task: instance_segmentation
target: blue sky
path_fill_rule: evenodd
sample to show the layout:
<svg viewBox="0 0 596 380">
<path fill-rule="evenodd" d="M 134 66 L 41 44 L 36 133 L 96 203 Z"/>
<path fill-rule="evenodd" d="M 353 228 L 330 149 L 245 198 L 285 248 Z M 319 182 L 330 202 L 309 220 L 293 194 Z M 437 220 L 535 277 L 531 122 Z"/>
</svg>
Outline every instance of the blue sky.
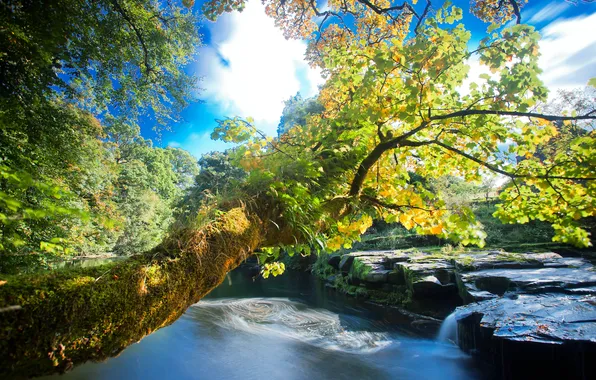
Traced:
<svg viewBox="0 0 596 380">
<path fill-rule="evenodd" d="M 318 70 L 309 67 L 303 58 L 306 47 L 305 41 L 284 40 L 281 32 L 274 27 L 273 21 L 264 14 L 264 9 L 259 0 L 249 0 L 246 8 L 242 13 L 236 12 L 222 16 L 215 23 L 205 22 L 201 27 L 205 46 L 200 49 L 197 61 L 186 68 L 187 72 L 203 78 L 200 85 L 204 90 L 196 95 L 204 102 L 190 105 L 183 113 L 183 122 L 171 126 L 172 132 L 164 131 L 160 141 L 155 141 L 156 145 L 180 147 L 187 150 L 197 157 L 206 152 L 225 149 L 231 145 L 211 140 L 208 136 L 216 125 L 215 120 L 230 116 L 254 117 L 258 128 L 274 136 L 283 106 L 283 101 L 299 92 L 306 97 L 316 95 L 318 86 L 324 82 Z M 578 0 L 576 6 L 564 0 L 530 0 L 523 10 L 522 19 L 536 27 L 542 35 L 540 65 L 544 71 L 542 78 L 553 93 L 560 88 L 572 88 L 585 85 L 590 77 L 596 77 L 596 3 L 589 4 Z M 481 39 L 487 25 L 467 13 L 469 0 L 451 1 L 465 10 L 464 22 L 472 32 L 475 39 L 472 44 Z M 486 71 L 477 61 L 471 60 L 470 78 L 474 78 Z M 142 125 L 142 135 L 147 138 L 155 138 L 151 125 Z M 201 7 L 200 1 L 194 7 Z"/>
</svg>

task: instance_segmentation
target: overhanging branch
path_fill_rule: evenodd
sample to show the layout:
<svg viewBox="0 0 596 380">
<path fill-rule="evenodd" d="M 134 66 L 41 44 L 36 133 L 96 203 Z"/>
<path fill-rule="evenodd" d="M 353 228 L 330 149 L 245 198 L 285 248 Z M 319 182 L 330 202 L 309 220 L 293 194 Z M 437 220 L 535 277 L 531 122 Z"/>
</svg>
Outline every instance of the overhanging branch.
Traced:
<svg viewBox="0 0 596 380">
<path fill-rule="evenodd" d="M 432 116 L 430 118 L 431 121 L 444 120 L 454 118 L 478 115 L 490 115 L 503 116 L 522 117 L 535 118 L 550 121 L 568 121 L 591 120 L 596 120 L 596 115 L 592 115 L 593 112 L 580 116 L 570 116 L 548 115 L 538 113 L 528 112 L 509 111 L 507 110 L 502 111 L 490 110 L 478 110 L 472 109 L 470 110 L 464 110 L 458 111 L 448 114 Z"/>
</svg>

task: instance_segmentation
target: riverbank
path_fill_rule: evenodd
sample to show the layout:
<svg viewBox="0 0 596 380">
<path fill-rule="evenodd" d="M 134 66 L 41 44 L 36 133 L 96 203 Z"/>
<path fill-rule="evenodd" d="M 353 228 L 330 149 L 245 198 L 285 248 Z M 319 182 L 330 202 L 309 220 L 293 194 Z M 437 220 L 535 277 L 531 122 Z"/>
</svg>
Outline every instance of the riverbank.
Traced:
<svg viewBox="0 0 596 380">
<path fill-rule="evenodd" d="M 173 324 L 157 331 L 127 348 L 118 356 L 99 363 L 90 362 L 82 365 L 65 374 L 47 378 L 53 380 L 94 380 L 117 379 L 143 380 L 192 379 L 227 380 L 231 379 L 260 380 L 265 376 L 269 379 L 316 380 L 372 380 L 425 379 L 492 380 L 493 368 L 467 355 L 452 344 L 436 341 L 435 337 L 440 321 L 425 327 L 395 310 L 361 301 L 332 290 L 310 273 L 288 270 L 281 276 L 268 278 L 256 277 L 249 267 L 241 267 L 228 274 L 222 283 L 196 304 L 192 306 Z"/>
<path fill-rule="evenodd" d="M 556 359 L 540 364 L 540 371 L 546 374 L 560 373 L 567 378 L 596 378 L 596 368 L 592 364 L 596 358 L 596 270 L 589 261 L 579 257 L 571 258 L 554 253 L 512 253 L 500 251 L 461 252 L 453 251 L 431 253 L 417 250 L 397 251 L 368 251 L 329 256 L 317 262 L 313 271 L 327 281 L 328 286 L 346 294 L 390 305 L 397 305 L 420 314 L 442 319 L 455 310 L 452 320 L 457 322 L 457 337 L 453 338 L 464 351 L 477 354 L 498 368 L 503 378 L 515 378 L 536 363 L 541 362 L 550 357 Z M 515 354 L 524 351 L 523 357 Z"/>
</svg>

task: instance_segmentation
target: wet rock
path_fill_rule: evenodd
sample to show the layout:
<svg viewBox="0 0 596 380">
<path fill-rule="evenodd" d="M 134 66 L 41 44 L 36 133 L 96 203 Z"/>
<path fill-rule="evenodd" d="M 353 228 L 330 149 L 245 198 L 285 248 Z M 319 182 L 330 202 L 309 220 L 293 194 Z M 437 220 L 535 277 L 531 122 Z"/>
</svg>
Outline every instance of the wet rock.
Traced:
<svg viewBox="0 0 596 380">
<path fill-rule="evenodd" d="M 532 377 L 541 378 L 542 374 L 548 378 L 596 378 L 596 367 L 593 362 L 596 358 L 596 295 L 563 295 L 559 293 L 546 293 L 544 294 L 519 294 L 497 298 L 459 307 L 454 314 L 458 324 L 458 343 L 464 351 L 477 353 L 498 366 L 502 378 L 516 378 L 532 367 Z M 536 374 L 535 369 L 541 372 Z"/>
<path fill-rule="evenodd" d="M 351 268 L 355 257 L 350 255 L 343 255 L 341 259 L 339 265 L 339 269 L 341 273 L 346 275 L 349 274 Z"/>
<path fill-rule="evenodd" d="M 460 295 L 465 303 L 480 301 L 501 296 L 509 292 L 521 293 L 534 293 L 557 292 L 576 294 L 581 293 L 592 293 L 591 287 L 596 286 L 596 273 L 591 266 L 587 265 L 578 268 L 574 267 L 546 267 L 534 269 L 490 269 L 471 272 L 458 273 L 457 280 Z"/>
<path fill-rule="evenodd" d="M 431 275 L 413 280 L 411 283 L 410 288 L 412 291 L 413 297 L 419 298 L 424 297 L 432 298 L 441 297 L 448 294 L 457 294 L 457 289 L 455 283 L 443 283 L 436 277 Z"/>
<path fill-rule="evenodd" d="M 332 255 L 328 258 L 327 263 L 327 264 L 334 268 L 334 269 L 339 270 L 339 265 L 341 261 L 341 256 L 339 255 Z"/>
<path fill-rule="evenodd" d="M 350 273 L 355 259 L 357 258 L 362 259 L 370 257 L 374 260 L 378 260 L 382 261 L 383 257 L 379 254 L 382 252 L 372 251 L 360 251 L 356 252 L 353 252 L 342 256 L 338 267 L 341 272 L 346 275 Z"/>
<path fill-rule="evenodd" d="M 404 283 L 410 288 L 414 298 L 429 297 L 439 297 L 448 294 L 453 294 L 457 293 L 454 274 L 454 267 L 449 261 L 441 259 L 422 259 L 418 258 L 407 262 L 399 262 L 395 264 L 396 272 L 402 274 Z"/>
<path fill-rule="evenodd" d="M 387 275 L 387 282 L 391 284 L 398 285 L 403 285 L 405 284 L 405 280 L 403 274 L 400 273 L 394 270 L 390 271 Z"/>
<path fill-rule="evenodd" d="M 367 273 L 364 279 L 365 281 L 373 283 L 384 283 L 388 282 L 388 275 L 392 272 L 391 270 L 381 269 L 375 269 Z"/>
<path fill-rule="evenodd" d="M 584 260 L 577 258 L 562 258 L 559 254 L 550 252 L 544 253 L 511 253 L 496 251 L 491 251 L 487 252 L 461 255 L 453 259 L 456 270 L 461 272 L 470 271 L 476 271 L 488 269 L 527 269 L 547 267 L 555 268 L 560 267 L 581 266 L 585 264 Z"/>
<path fill-rule="evenodd" d="M 339 269 L 344 273 L 349 273 L 355 258 L 358 258 L 360 262 L 381 265 L 386 269 L 393 269 L 394 264 L 398 262 L 406 262 L 413 254 L 413 252 L 401 251 L 359 251 L 343 255 L 341 258 L 339 265 Z"/>
<path fill-rule="evenodd" d="M 386 264 L 387 269 L 393 269 L 396 263 L 401 262 L 405 262 L 415 254 L 413 252 L 403 251 L 394 251 L 392 252 L 386 252 L 384 255 L 386 259 L 385 266 Z"/>
</svg>

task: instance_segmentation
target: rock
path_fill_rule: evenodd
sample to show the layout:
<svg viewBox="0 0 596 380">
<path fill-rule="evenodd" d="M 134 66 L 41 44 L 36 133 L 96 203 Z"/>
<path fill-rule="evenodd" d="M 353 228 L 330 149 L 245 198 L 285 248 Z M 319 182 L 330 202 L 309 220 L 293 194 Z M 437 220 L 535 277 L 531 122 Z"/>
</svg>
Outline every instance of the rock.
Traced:
<svg viewBox="0 0 596 380">
<path fill-rule="evenodd" d="M 591 293 L 590 287 L 596 286 L 596 273 L 591 266 L 587 265 L 577 268 L 546 267 L 535 269 L 489 269 L 471 272 L 458 273 L 457 278 L 460 295 L 466 303 L 474 302 L 499 297 L 509 292 L 538 293 L 552 292 L 573 293 L 581 293 L 580 289 L 584 289 L 584 293 Z"/>
<path fill-rule="evenodd" d="M 403 251 L 390 251 L 384 253 L 386 260 L 386 267 L 389 269 L 393 269 L 396 263 L 401 262 L 406 262 L 409 258 L 413 256 L 413 252 Z"/>
<path fill-rule="evenodd" d="M 346 274 L 349 273 L 355 258 L 358 258 L 360 261 L 378 265 L 382 265 L 386 269 L 393 269 L 394 264 L 398 262 L 406 262 L 413 254 L 413 252 L 401 251 L 360 251 L 356 252 L 353 252 L 342 256 L 338 266 L 341 271 Z"/>
<path fill-rule="evenodd" d="M 376 251 L 372 251 L 368 252 L 353 252 L 342 256 L 338 267 L 341 272 L 346 275 L 350 273 L 355 258 L 373 257 L 377 256 L 378 252 Z M 378 260 L 382 260 L 382 257 L 379 257 Z"/>
<path fill-rule="evenodd" d="M 348 254 L 341 257 L 341 259 L 338 268 L 341 272 L 341 273 L 346 275 L 349 273 L 353 263 L 355 257 Z"/>
<path fill-rule="evenodd" d="M 456 269 L 461 272 L 470 271 L 475 271 L 487 269 L 526 269 L 548 267 L 559 267 L 580 266 L 584 264 L 584 260 L 576 258 L 562 258 L 559 254 L 550 252 L 546 253 L 510 253 L 495 251 L 490 252 L 460 255 L 453 260 Z"/>
<path fill-rule="evenodd" d="M 390 271 L 387 275 L 387 282 L 391 284 L 398 285 L 403 285 L 405 284 L 405 280 L 403 274 L 398 272 L 394 270 L 395 271 Z"/>
<path fill-rule="evenodd" d="M 492 362 L 499 364 L 502 378 L 511 378 L 511 374 L 526 373 L 528 368 L 532 368 L 532 378 L 536 373 L 536 378 L 596 378 L 596 367 L 593 363 L 596 358 L 596 298 L 595 294 L 579 296 L 571 295 L 563 296 L 557 293 L 523 294 L 501 297 L 459 307 L 455 312 L 455 318 L 458 322 L 458 343 L 465 352 L 476 352 Z"/>
<path fill-rule="evenodd" d="M 388 275 L 392 272 L 391 270 L 381 269 L 375 269 L 367 273 L 364 279 L 365 281 L 373 283 L 383 283 L 388 282 Z"/>
<path fill-rule="evenodd" d="M 395 264 L 396 271 L 402 274 L 405 283 L 412 292 L 414 298 L 431 297 L 441 297 L 447 294 L 456 294 L 457 290 L 455 282 L 454 267 L 449 261 L 442 259 L 418 259 L 407 262 L 399 262 Z"/>
<path fill-rule="evenodd" d="M 456 294 L 457 290 L 456 285 L 453 283 L 442 284 L 435 276 L 430 275 L 422 278 L 419 278 L 411 282 L 410 288 L 412 291 L 414 297 L 419 298 L 425 297 L 430 298 L 442 297 L 448 294 Z"/>
<path fill-rule="evenodd" d="M 332 255 L 328 258 L 327 263 L 327 264 L 334 268 L 334 269 L 339 270 L 339 265 L 341 261 L 341 256 L 339 255 Z"/>
<path fill-rule="evenodd" d="M 499 378 L 508 378 L 532 368 L 532 377 L 553 378 L 596 378 L 596 272 L 589 262 L 580 258 L 565 258 L 555 253 L 511 253 L 492 251 L 448 255 L 401 251 L 353 252 L 334 259 L 339 269 L 348 279 L 351 293 L 373 298 L 382 302 L 393 300 L 421 313 L 445 317 L 462 301 L 469 304 L 458 308 L 455 313 L 459 328 L 458 332 L 459 344 L 465 351 L 477 353 L 492 362 L 500 372 Z M 433 324 L 425 320 L 415 321 L 423 329 Z"/>
</svg>

